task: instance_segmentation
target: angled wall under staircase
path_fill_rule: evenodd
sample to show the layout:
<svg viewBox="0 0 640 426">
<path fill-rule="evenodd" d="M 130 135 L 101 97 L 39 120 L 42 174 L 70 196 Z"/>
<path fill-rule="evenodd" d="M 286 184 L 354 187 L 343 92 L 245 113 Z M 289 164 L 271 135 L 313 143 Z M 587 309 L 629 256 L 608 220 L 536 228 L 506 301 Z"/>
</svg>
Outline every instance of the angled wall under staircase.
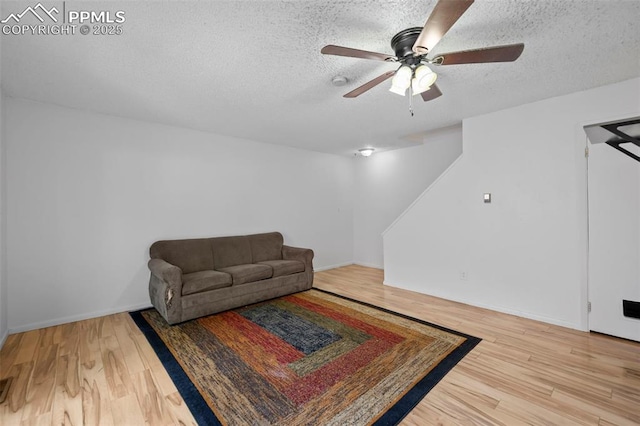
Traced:
<svg viewBox="0 0 640 426">
<path fill-rule="evenodd" d="M 613 117 L 636 116 L 640 114 L 640 78 L 528 104 L 463 120 L 463 154 L 450 170 L 418 198 L 414 204 L 384 233 L 384 264 L 386 284 L 578 329 L 587 329 L 587 193 L 584 125 Z M 484 193 L 491 193 L 491 203 L 484 203 Z"/>
<path fill-rule="evenodd" d="M 367 158 L 354 157 L 355 175 L 354 212 L 354 263 L 379 268 L 383 268 L 382 232 L 435 180 L 459 157 L 462 151 L 462 126 L 454 126 L 417 136 L 413 141 L 416 145 L 412 147 L 377 153 Z"/>
</svg>

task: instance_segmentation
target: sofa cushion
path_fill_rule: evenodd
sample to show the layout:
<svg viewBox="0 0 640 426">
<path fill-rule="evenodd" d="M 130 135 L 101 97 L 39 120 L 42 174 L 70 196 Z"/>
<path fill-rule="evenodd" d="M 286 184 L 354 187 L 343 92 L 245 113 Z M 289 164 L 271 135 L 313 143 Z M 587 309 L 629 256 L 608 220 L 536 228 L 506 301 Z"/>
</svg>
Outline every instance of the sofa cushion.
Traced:
<svg viewBox="0 0 640 426">
<path fill-rule="evenodd" d="M 152 244 L 150 248 L 150 256 L 152 259 L 157 258 L 162 259 L 171 264 L 179 267 L 184 274 L 214 269 L 214 262 L 210 243 L 208 239 L 190 239 L 186 240 L 172 240 L 158 241 Z"/>
<path fill-rule="evenodd" d="M 270 266 L 273 270 L 273 277 L 277 277 L 281 276 L 288 275 L 305 271 L 305 266 L 302 262 L 295 260 L 271 260 L 267 261 L 260 262 L 258 263 Z"/>
<path fill-rule="evenodd" d="M 205 271 L 196 272 L 188 274 L 183 274 L 182 279 L 182 295 L 186 295 L 232 286 L 232 278 L 230 274 L 212 270 L 207 270 Z"/>
<path fill-rule="evenodd" d="M 272 277 L 273 271 L 271 267 L 267 265 L 257 264 L 242 264 L 219 269 L 219 271 L 231 274 L 233 281 L 233 285 L 248 283 L 270 278 Z"/>
<path fill-rule="evenodd" d="M 269 233 L 258 234 L 247 236 L 250 242 L 252 259 L 252 263 L 256 263 L 271 260 L 278 260 L 282 259 L 283 236 L 278 232 L 273 232 Z"/>
<path fill-rule="evenodd" d="M 209 239 L 213 251 L 214 269 L 219 270 L 222 268 L 238 265 L 244 265 L 253 263 L 251 256 L 251 247 L 248 237 L 244 236 L 239 236 L 235 237 L 222 237 Z"/>
</svg>

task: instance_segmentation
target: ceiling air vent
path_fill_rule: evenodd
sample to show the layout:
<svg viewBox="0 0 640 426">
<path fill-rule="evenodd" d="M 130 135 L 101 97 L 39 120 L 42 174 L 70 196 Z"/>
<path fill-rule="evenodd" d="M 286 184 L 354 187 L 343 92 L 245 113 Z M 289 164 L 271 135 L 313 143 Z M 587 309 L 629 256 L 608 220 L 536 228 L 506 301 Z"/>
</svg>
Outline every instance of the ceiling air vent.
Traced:
<svg viewBox="0 0 640 426">
<path fill-rule="evenodd" d="M 640 117 L 621 121 L 616 121 L 586 126 L 584 128 L 587 135 L 592 144 L 605 143 L 632 158 L 640 162 Z"/>
</svg>

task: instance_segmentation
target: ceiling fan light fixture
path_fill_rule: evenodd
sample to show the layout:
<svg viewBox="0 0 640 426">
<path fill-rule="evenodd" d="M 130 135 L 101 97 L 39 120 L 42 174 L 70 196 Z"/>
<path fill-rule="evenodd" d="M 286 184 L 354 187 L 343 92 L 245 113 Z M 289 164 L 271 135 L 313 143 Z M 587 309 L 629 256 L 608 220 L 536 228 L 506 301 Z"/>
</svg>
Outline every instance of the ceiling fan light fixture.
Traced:
<svg viewBox="0 0 640 426">
<path fill-rule="evenodd" d="M 397 85 L 393 85 L 392 83 L 392 85 L 389 89 L 390 92 L 397 94 L 401 96 L 405 96 L 407 88 L 403 88 Z"/>
<path fill-rule="evenodd" d="M 416 83 L 419 88 L 423 88 L 425 90 L 435 83 L 437 78 L 437 74 L 431 70 L 428 66 L 423 64 L 417 67 L 415 71 L 415 75 Z"/>
<path fill-rule="evenodd" d="M 426 64 L 449 65 L 506 62 L 513 62 L 519 58 L 525 48 L 523 43 L 489 47 L 446 53 L 431 58 L 427 57 L 439 43 L 443 37 L 476 0 L 437 0 L 424 26 L 407 28 L 394 35 L 391 40 L 391 46 L 396 56 L 334 45 L 326 45 L 320 50 L 322 54 L 396 63 L 399 68 L 395 70 L 390 70 L 344 95 L 345 98 L 355 98 L 393 77 L 390 91 L 406 97 L 406 90 L 410 90 L 410 111 L 413 116 L 411 94 L 422 94 L 422 100 L 426 102 L 437 98 L 443 94 L 435 84 L 437 76 Z"/>
<path fill-rule="evenodd" d="M 404 96 L 406 91 L 411 84 L 411 80 L 413 75 L 413 70 L 409 66 L 403 65 L 396 72 L 392 79 L 392 83 L 390 91 L 399 95 Z"/>
<path fill-rule="evenodd" d="M 417 79 L 413 77 L 411 86 L 412 88 L 412 95 L 418 95 L 427 91 L 431 89 L 431 86 L 424 87 L 420 86 Z"/>
</svg>

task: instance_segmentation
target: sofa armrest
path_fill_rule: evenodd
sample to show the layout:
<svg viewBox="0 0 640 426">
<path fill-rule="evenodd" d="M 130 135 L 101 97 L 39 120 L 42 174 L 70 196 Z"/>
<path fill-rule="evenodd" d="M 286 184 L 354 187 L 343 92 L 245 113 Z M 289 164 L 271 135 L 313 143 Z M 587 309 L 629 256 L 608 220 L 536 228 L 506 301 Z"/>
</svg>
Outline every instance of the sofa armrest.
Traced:
<svg viewBox="0 0 640 426">
<path fill-rule="evenodd" d="M 152 305 L 156 308 L 169 324 L 174 324 L 181 321 L 182 313 L 181 302 L 180 302 L 182 291 L 182 270 L 178 267 L 158 258 L 149 260 L 148 265 L 151 272 L 149 284 L 149 294 Z"/>
<path fill-rule="evenodd" d="M 294 247 L 283 245 L 282 251 L 283 259 L 286 260 L 297 260 L 303 262 L 307 268 L 307 270 L 312 270 L 312 261 L 314 256 L 314 252 L 310 249 Z"/>
<path fill-rule="evenodd" d="M 182 270 L 178 267 L 167 262 L 161 259 L 149 259 L 148 266 L 152 274 L 161 280 L 164 281 L 172 286 L 181 286 L 182 282 Z"/>
<path fill-rule="evenodd" d="M 312 261 L 313 261 L 314 254 L 313 250 L 304 248 L 300 248 L 283 245 L 282 250 L 283 260 L 297 260 L 303 262 L 305 266 L 305 274 L 307 278 L 307 288 L 311 288 L 313 285 L 314 274 Z"/>
</svg>

